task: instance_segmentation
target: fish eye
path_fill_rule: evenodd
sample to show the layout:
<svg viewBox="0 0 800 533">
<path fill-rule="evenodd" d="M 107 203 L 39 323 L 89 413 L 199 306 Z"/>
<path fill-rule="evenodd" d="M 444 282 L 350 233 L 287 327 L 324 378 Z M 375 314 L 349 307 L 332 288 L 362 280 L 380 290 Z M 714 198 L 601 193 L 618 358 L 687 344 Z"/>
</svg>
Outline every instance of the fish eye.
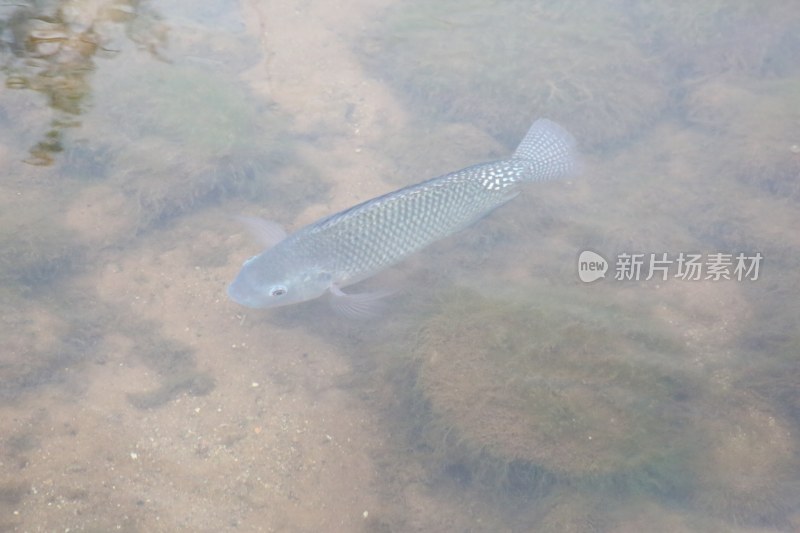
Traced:
<svg viewBox="0 0 800 533">
<path fill-rule="evenodd" d="M 287 289 L 285 287 L 281 286 L 275 286 L 270 289 L 270 295 L 276 297 L 282 296 L 286 294 L 287 293 Z"/>
</svg>

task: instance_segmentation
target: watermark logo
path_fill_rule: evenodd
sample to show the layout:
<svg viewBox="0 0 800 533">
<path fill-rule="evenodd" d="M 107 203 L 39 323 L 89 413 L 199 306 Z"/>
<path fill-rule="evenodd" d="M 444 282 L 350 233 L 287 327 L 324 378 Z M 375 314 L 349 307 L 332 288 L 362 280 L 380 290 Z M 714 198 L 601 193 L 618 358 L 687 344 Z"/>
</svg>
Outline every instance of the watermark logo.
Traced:
<svg viewBox="0 0 800 533">
<path fill-rule="evenodd" d="M 584 283 L 589 283 L 605 277 L 609 265 L 607 260 L 599 254 L 590 250 L 585 250 L 580 253 L 578 260 L 578 271 L 579 277 Z"/>
<path fill-rule="evenodd" d="M 681 252 L 676 254 L 662 253 L 619 253 L 615 259 L 613 279 L 619 281 L 649 281 L 653 279 L 664 281 L 669 279 L 718 281 L 723 280 L 754 281 L 759 278 L 763 257 L 760 252 L 748 254 L 743 252 L 735 253 L 718 252 L 705 254 L 697 253 Z M 602 255 L 589 250 L 585 250 L 580 253 L 578 260 L 578 274 L 581 281 L 588 283 L 604 277 L 610 265 Z"/>
</svg>

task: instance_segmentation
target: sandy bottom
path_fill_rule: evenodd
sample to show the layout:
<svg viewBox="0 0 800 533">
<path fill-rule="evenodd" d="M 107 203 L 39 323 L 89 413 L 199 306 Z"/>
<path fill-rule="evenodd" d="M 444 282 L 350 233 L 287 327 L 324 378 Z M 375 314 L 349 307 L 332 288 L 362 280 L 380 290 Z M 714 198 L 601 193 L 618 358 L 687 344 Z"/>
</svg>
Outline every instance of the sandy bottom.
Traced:
<svg viewBox="0 0 800 533">
<path fill-rule="evenodd" d="M 345 357 L 300 328 L 273 327 L 261 313 L 248 314 L 225 299 L 224 286 L 235 275 L 241 261 L 258 249 L 219 213 L 204 213 L 139 242 L 135 249 L 104 252 L 101 263 L 70 283 L 90 293 L 81 305 L 103 304 L 117 309 L 122 321 L 152 321 L 152 336 L 178 342 L 192 351 L 193 369 L 214 380 L 208 395 L 177 387 L 156 407 L 137 407 L 135 400 L 162 389 L 169 378 L 143 362 L 136 350 L 147 342 L 148 330 L 101 333 L 93 364 L 60 369 L 58 382 L 0 406 L 5 451 L 0 460 L 0 530 L 30 531 L 358 531 L 380 514 L 374 459 L 388 436 L 374 414 L 337 385 L 337 379 L 351 371 Z M 357 90 L 373 109 L 387 107 L 360 77 L 355 61 L 342 53 L 342 39 L 327 27 L 346 14 L 323 2 L 300 7 L 294 2 L 254 3 L 244 6 L 250 30 L 259 34 L 268 59 L 246 75 L 254 87 L 290 110 L 300 111 L 298 129 L 319 127 L 319 121 L 341 121 L 338 108 L 329 104 L 343 93 Z M 62 319 L 41 308 L 29 308 L 23 318 L 27 336 L 7 348 L 6 359 L 10 364 L 22 361 L 33 337 L 41 350 L 58 343 Z M 113 234 L 114 209 L 99 212 L 87 202 L 68 207 L 67 221 L 90 241 Z M 195 265 L 196 251 L 221 245 L 232 250 L 230 263 L 214 269 Z M 359 183 L 347 183 L 335 196 L 342 205 L 350 203 Z M 341 74 L 333 85 L 323 77 L 332 68 Z M 197 233 L 197 228 L 215 225 L 219 228 Z M 373 113 L 359 108 L 360 117 Z"/>
</svg>

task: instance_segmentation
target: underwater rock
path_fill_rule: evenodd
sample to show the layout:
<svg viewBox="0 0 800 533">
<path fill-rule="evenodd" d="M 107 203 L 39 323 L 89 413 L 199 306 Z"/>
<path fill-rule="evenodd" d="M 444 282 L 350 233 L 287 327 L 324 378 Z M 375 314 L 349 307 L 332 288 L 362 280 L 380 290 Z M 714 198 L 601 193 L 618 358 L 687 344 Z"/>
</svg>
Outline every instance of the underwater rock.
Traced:
<svg viewBox="0 0 800 533">
<path fill-rule="evenodd" d="M 465 292 L 449 296 L 425 325 L 416 350 L 419 366 L 417 388 L 429 404 L 430 418 L 423 431 L 438 453 L 469 463 L 477 472 L 489 465 L 504 472 L 488 476 L 510 482 L 509 476 L 527 475 L 521 487 L 545 478 L 603 481 L 614 485 L 660 487 L 671 486 L 684 472 L 672 467 L 683 450 L 686 405 L 697 395 L 694 378 L 666 362 L 682 349 L 655 320 L 594 301 L 581 289 L 570 291 L 542 291 L 529 300 L 504 301 Z"/>
<path fill-rule="evenodd" d="M 640 39 L 652 53 L 670 64 L 679 77 L 687 79 L 701 79 L 725 73 L 744 74 L 759 76 L 784 74 L 797 71 L 797 54 L 800 49 L 798 30 L 800 26 L 800 13 L 793 4 L 781 2 L 762 2 L 755 0 L 731 0 L 723 2 L 694 2 L 690 0 L 679 0 L 670 2 L 640 2 L 628 4 L 628 12 L 639 30 Z"/>
<path fill-rule="evenodd" d="M 758 80 L 732 79 L 711 81 L 699 85 L 687 94 L 685 105 L 685 113 L 688 120 L 712 132 L 718 140 L 720 148 L 714 152 L 721 158 L 717 172 L 721 172 L 763 192 L 781 198 L 787 197 L 800 202 L 800 183 L 797 179 L 800 170 L 800 78 Z"/>
<path fill-rule="evenodd" d="M 771 365 L 760 365 L 765 368 L 748 369 L 738 381 L 738 386 L 753 390 L 758 396 L 767 400 L 793 422 L 794 427 L 800 428 L 800 339 L 795 337 L 786 342 L 781 339 L 776 343 L 786 344 L 792 350 L 790 358 Z M 768 343 L 777 342 L 770 339 L 759 339 Z M 759 351 L 758 355 L 763 357 L 764 353 Z"/>
<path fill-rule="evenodd" d="M 695 504 L 701 508 L 733 523 L 759 525 L 784 526 L 787 513 L 798 510 L 797 489 L 800 479 L 797 444 L 792 425 L 768 405 L 747 394 L 727 396 L 715 406 L 717 416 L 705 418 L 706 439 L 698 457 L 696 472 Z"/>
<path fill-rule="evenodd" d="M 436 117 L 441 120 L 468 121 L 512 144 L 520 136 L 533 116 L 546 116 L 560 122 L 581 141 L 582 146 L 591 148 L 618 142 L 631 137 L 653 122 L 669 103 L 668 87 L 664 82 L 664 66 L 636 47 L 637 29 L 628 18 L 626 2 L 600 4 L 582 0 L 566 3 L 514 1 L 506 2 L 405 2 L 389 9 L 361 47 L 364 60 L 370 69 L 389 82 L 420 116 Z"/>
<path fill-rule="evenodd" d="M 306 203 L 324 194 L 326 190 L 309 169 L 292 167 L 290 141 L 285 134 L 289 119 L 277 110 L 252 96 L 226 74 L 190 65 L 171 65 L 147 59 L 123 65 L 107 65 L 108 75 L 97 79 L 98 93 L 94 109 L 84 120 L 84 127 L 102 142 L 72 141 L 70 151 L 94 145 L 93 167 L 71 164 L 64 168 L 76 178 L 101 181 L 109 187 L 121 191 L 125 199 L 121 215 L 135 222 L 129 233 L 142 232 L 196 209 L 240 194 L 252 201 L 264 200 L 275 216 L 284 209 L 291 210 L 294 201 Z M 98 168 L 105 175 L 97 177 Z"/>
</svg>

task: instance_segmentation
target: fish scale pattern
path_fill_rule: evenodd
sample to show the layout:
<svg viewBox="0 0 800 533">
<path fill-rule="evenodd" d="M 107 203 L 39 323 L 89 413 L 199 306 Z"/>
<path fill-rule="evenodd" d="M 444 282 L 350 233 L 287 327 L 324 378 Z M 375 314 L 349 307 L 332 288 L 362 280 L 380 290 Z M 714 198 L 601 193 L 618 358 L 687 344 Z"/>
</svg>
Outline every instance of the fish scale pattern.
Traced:
<svg viewBox="0 0 800 533">
<path fill-rule="evenodd" d="M 302 256 L 318 258 L 320 269 L 331 273 L 334 280 L 343 285 L 354 283 L 396 263 L 412 253 L 463 228 L 517 195 L 517 182 L 531 180 L 532 164 L 523 160 L 506 160 L 477 165 L 378 197 L 307 227 L 293 235 L 296 247 L 303 247 Z"/>
</svg>

